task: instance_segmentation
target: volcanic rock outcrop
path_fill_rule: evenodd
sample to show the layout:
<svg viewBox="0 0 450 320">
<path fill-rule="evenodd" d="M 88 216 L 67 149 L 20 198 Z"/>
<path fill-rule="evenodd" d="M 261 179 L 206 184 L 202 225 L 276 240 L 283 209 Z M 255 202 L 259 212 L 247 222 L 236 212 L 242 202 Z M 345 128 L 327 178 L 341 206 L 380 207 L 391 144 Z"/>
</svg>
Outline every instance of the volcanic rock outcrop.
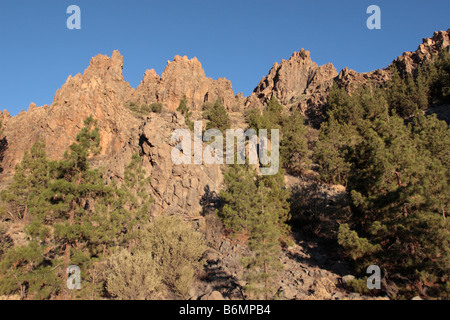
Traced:
<svg viewBox="0 0 450 320">
<path fill-rule="evenodd" d="M 274 96 L 283 104 L 289 107 L 293 107 L 299 109 L 306 115 L 311 117 L 320 112 L 319 108 L 325 104 L 327 92 L 329 88 L 333 83 L 333 79 L 339 74 L 331 63 L 321 66 L 312 61 L 310 57 L 310 52 L 302 49 L 300 52 L 295 52 L 289 60 L 283 60 L 279 63 L 275 62 L 268 75 L 262 79 L 254 90 L 251 96 L 247 99 L 246 106 L 250 108 L 264 106 Z"/>
<path fill-rule="evenodd" d="M 229 110 L 236 104 L 236 98 L 230 81 L 224 78 L 220 78 L 216 80 L 206 77 L 205 73 L 200 62 L 195 57 L 190 60 L 185 56 L 183 57 L 176 55 L 173 61 L 168 61 L 167 65 L 161 76 L 158 76 L 154 69 L 148 70 L 144 74 L 142 82 L 132 93 L 128 101 L 137 103 L 138 105 L 156 103 L 162 103 L 168 110 L 172 111 L 176 110 L 182 98 L 186 95 L 187 103 L 191 110 L 197 111 L 201 111 L 203 104 L 209 102 L 214 103 L 217 98 L 221 98 L 225 107 Z"/>
<path fill-rule="evenodd" d="M 404 52 L 403 55 L 394 60 L 392 64 L 394 66 L 398 69 L 400 73 L 404 75 L 408 73 L 412 73 L 421 65 L 425 62 L 433 60 L 433 57 L 438 54 L 439 51 L 443 49 L 450 50 L 450 28 L 446 31 L 436 31 L 431 38 L 424 38 L 422 44 L 420 44 L 417 50 L 413 52 Z"/>
<path fill-rule="evenodd" d="M 21 161 L 24 151 L 29 149 L 39 138 L 43 139 L 47 147 L 47 154 L 51 160 L 61 158 L 64 152 L 75 140 L 76 135 L 82 127 L 84 120 L 91 114 L 99 123 L 102 150 L 100 155 L 108 157 L 108 167 L 121 166 L 116 162 L 118 153 L 122 153 L 124 148 L 132 136 L 132 128 L 138 125 L 138 121 L 132 117 L 130 111 L 123 107 L 123 99 L 131 87 L 124 79 L 122 74 L 123 58 L 116 50 L 110 58 L 101 55 L 94 57 L 83 75 L 69 76 L 66 82 L 56 93 L 52 105 L 38 108 L 32 103 L 27 112 L 22 112 L 15 117 L 10 118 L 4 113 L 3 118 L 3 135 L 7 145 L 2 163 L 2 167 L 5 173 L 11 173 L 15 165 Z"/>
</svg>

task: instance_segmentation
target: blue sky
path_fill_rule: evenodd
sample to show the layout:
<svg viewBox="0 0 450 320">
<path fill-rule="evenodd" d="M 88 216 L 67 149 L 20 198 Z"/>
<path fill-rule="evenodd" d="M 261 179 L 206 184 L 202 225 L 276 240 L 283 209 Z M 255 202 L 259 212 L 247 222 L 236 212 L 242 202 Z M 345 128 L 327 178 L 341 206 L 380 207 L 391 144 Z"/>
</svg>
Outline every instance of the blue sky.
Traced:
<svg viewBox="0 0 450 320">
<path fill-rule="evenodd" d="M 208 77 L 215 78 L 224 77 L 230 80 L 236 93 L 241 92 L 248 96 L 262 77 L 266 75 L 274 62 L 289 58 L 293 52 L 304 48 L 311 51 L 311 58 L 320 65 L 331 62 L 339 71 L 346 66 L 362 73 L 386 66 L 404 51 L 415 50 L 424 37 L 430 37 L 435 30 L 447 30 L 450 26 L 450 0 L 409 1 L 363 0 L 328 1 L 278 0 L 145 0 L 28 0 L 0 0 L 0 110 L 7 109 L 13 115 L 28 107 L 32 101 L 38 105 L 51 104 L 56 90 L 62 86 L 68 76 L 83 72 L 92 57 L 100 53 L 110 56 L 113 50 L 118 49 L 124 57 L 124 78 L 134 87 L 139 84 L 146 69 L 154 68 L 161 75 L 168 59 L 172 60 L 175 54 L 197 57 L 201 62 Z M 381 7 L 382 30 L 369 30 L 366 26 L 366 8 L 372 4 Z M 81 8 L 81 30 L 70 30 L 66 28 L 67 7 L 73 4 Z"/>
</svg>

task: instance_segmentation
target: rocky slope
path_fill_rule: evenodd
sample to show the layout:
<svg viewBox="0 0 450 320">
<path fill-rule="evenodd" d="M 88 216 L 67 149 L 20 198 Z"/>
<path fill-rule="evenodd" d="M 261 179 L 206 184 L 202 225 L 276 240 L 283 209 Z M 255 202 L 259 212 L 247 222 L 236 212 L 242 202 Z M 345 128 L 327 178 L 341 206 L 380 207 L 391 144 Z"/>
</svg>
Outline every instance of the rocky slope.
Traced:
<svg viewBox="0 0 450 320">
<path fill-rule="evenodd" d="M 424 62 L 432 60 L 433 56 L 437 54 L 440 50 L 445 49 L 450 51 L 450 28 L 446 31 L 436 31 L 431 38 L 424 38 L 416 51 L 412 52 L 406 52 L 393 61 L 392 65 L 396 67 L 401 74 L 411 73 L 415 71 L 417 67 L 424 63 Z"/>
<path fill-rule="evenodd" d="M 182 115 L 175 113 L 152 114 L 139 120 L 124 106 L 127 99 L 133 92 L 132 87 L 123 78 L 123 58 L 118 51 L 114 51 L 111 58 L 101 55 L 93 58 L 83 75 L 79 74 L 74 77 L 69 76 L 65 84 L 56 92 L 54 100 L 51 106 L 36 107 L 33 103 L 27 112 L 23 112 L 15 117 L 10 117 L 6 111 L 1 115 L 3 126 L 2 138 L 4 143 L 1 166 L 3 170 L 0 177 L 1 185 L 8 185 L 16 165 L 21 161 L 25 150 L 29 150 L 40 137 L 45 142 L 47 155 L 52 159 L 60 159 L 68 146 L 74 142 L 77 134 L 82 127 L 84 119 L 91 114 L 98 122 L 102 149 L 100 155 L 92 159 L 93 165 L 105 167 L 107 172 L 107 178 L 121 181 L 124 169 L 129 162 L 133 153 L 139 152 L 143 156 L 145 169 L 152 177 L 152 196 L 156 199 L 151 212 L 157 214 L 163 211 L 179 212 L 188 216 L 198 216 L 201 210 L 200 201 L 206 190 L 218 191 L 222 178 L 219 166 L 175 166 L 171 160 L 171 150 L 174 145 L 171 141 L 171 134 L 176 129 L 186 127 Z"/>
<path fill-rule="evenodd" d="M 320 67 L 310 59 L 310 52 L 303 50 L 287 59 L 274 64 L 267 76 L 262 79 L 250 97 L 235 96 L 231 83 L 223 78 L 215 80 L 207 77 L 198 59 L 177 56 L 169 63 L 160 77 L 153 69 L 146 72 L 140 85 L 135 90 L 123 78 L 123 57 L 115 50 L 110 58 L 101 54 L 93 58 L 84 73 L 68 77 L 67 81 L 56 93 L 52 104 L 39 107 L 32 103 L 27 111 L 12 118 L 7 111 L 0 113 L 2 128 L 0 139 L 0 190 L 9 184 L 16 164 L 20 163 L 24 153 L 39 139 L 44 139 L 48 156 L 52 159 L 60 159 L 83 125 L 83 120 L 91 114 L 99 123 L 102 152 L 92 159 L 92 165 L 105 167 L 108 179 L 122 180 L 124 168 L 129 162 L 133 153 L 139 152 L 143 159 L 145 169 L 151 177 L 151 193 L 155 200 L 150 212 L 155 215 L 166 213 L 182 214 L 187 220 L 195 220 L 197 227 L 208 233 L 211 225 L 205 215 L 205 205 L 222 189 L 223 175 L 219 165 L 195 165 L 175 166 L 171 159 L 171 151 L 175 143 L 171 141 L 171 134 L 175 129 L 186 128 L 182 115 L 175 111 L 181 98 L 186 97 L 192 110 L 199 112 L 204 103 L 213 102 L 219 97 L 230 112 L 240 102 L 247 108 L 262 108 L 274 96 L 288 107 L 300 109 L 310 120 L 310 124 L 317 125 L 321 117 L 329 89 L 335 82 L 348 89 L 370 82 L 383 83 L 390 78 L 389 68 L 361 74 L 347 68 L 338 73 L 331 63 Z M 340 276 L 345 275 L 345 271 L 333 269 L 338 260 L 324 259 L 324 254 L 312 244 L 299 241 L 296 246 L 284 251 L 282 261 L 286 267 L 279 280 L 280 293 L 287 299 L 299 299 L 320 298 L 324 299 L 349 298 L 339 287 Z M 192 297 L 200 297 L 202 292 L 215 296 L 214 291 L 229 298 L 239 298 L 243 278 L 238 259 L 246 253 L 246 248 L 223 238 L 222 232 L 217 232 L 210 246 L 207 258 L 206 281 Z M 450 48 L 449 30 L 436 32 L 432 38 L 424 40 L 417 51 L 405 53 L 392 62 L 401 72 L 412 72 L 442 48 Z M 135 116 L 126 106 L 131 102 L 139 104 L 163 103 L 164 109 L 161 114 L 152 113 L 140 118 Z M 243 112 L 233 112 L 235 126 L 242 126 Z M 220 281 L 229 283 L 224 287 L 219 285 Z"/>
</svg>

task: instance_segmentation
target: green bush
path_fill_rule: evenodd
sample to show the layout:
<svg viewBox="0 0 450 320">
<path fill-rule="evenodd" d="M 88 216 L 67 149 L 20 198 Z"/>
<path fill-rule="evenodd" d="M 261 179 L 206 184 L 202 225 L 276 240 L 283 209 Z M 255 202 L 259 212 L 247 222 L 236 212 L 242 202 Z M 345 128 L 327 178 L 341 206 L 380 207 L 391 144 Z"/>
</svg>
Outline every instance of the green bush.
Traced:
<svg viewBox="0 0 450 320">
<path fill-rule="evenodd" d="M 127 108 L 131 110 L 135 117 L 141 117 L 150 114 L 151 112 L 156 113 L 161 113 L 162 111 L 162 103 L 153 103 L 149 105 L 144 104 L 140 106 L 133 102 L 131 102 L 126 105 Z"/>
<path fill-rule="evenodd" d="M 150 254 L 156 264 L 158 272 L 167 290 L 182 298 L 186 298 L 198 272 L 203 266 L 202 256 L 206 248 L 204 238 L 202 234 L 194 230 L 192 226 L 185 222 L 178 216 L 158 217 L 144 233 L 141 244 L 138 251 Z"/>
<path fill-rule="evenodd" d="M 353 292 L 355 292 L 361 294 L 368 294 L 372 291 L 367 287 L 367 277 L 366 277 L 362 279 L 354 279 L 347 282 L 346 285 L 347 289 Z"/>
<path fill-rule="evenodd" d="M 113 254 L 107 261 L 105 270 L 106 286 L 107 292 L 112 296 L 120 300 L 149 300 L 164 298 L 164 289 L 161 277 L 157 266 L 152 257 L 151 252 L 139 251 L 133 254 L 129 253 L 128 250 L 122 249 L 119 253 Z"/>
<path fill-rule="evenodd" d="M 185 95 L 182 100 L 181 98 L 177 111 L 179 112 L 184 116 L 186 125 L 188 126 L 191 131 L 195 130 L 194 129 L 194 122 L 190 120 L 190 118 L 192 115 L 192 113 L 187 105 L 187 99 Z"/>
<path fill-rule="evenodd" d="M 227 112 L 225 108 L 221 102 L 220 98 L 218 98 L 213 106 L 205 111 L 203 115 L 205 119 L 209 120 L 206 126 L 206 129 L 217 129 L 224 134 L 226 130 L 230 128 L 230 120 Z"/>
<path fill-rule="evenodd" d="M 152 112 L 157 113 L 161 113 L 162 111 L 162 103 L 152 103 L 150 106 L 151 113 Z"/>
<path fill-rule="evenodd" d="M 307 133 L 307 128 L 305 124 L 305 120 L 298 110 L 286 111 L 276 98 L 272 97 L 267 107 L 262 113 L 257 109 L 251 109 L 245 112 L 245 116 L 250 128 L 257 130 L 263 129 L 267 129 L 268 137 L 271 138 L 271 129 L 278 129 L 280 140 L 280 157 L 282 167 L 286 169 L 288 173 L 295 175 L 299 175 L 306 171 L 310 166 L 310 162 L 308 156 Z"/>
</svg>

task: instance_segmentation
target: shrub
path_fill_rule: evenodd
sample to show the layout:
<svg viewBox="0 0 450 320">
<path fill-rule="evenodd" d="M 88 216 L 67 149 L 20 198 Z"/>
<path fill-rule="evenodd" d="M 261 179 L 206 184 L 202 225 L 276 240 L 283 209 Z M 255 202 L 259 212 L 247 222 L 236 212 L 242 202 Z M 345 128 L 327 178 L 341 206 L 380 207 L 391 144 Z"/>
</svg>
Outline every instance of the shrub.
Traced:
<svg viewBox="0 0 450 320">
<path fill-rule="evenodd" d="M 303 58 L 303 59 L 307 58 L 308 55 L 307 54 L 305 50 L 303 49 L 301 49 L 300 54 L 301 58 Z"/>
<path fill-rule="evenodd" d="M 125 106 L 132 111 L 132 113 L 136 116 L 140 114 L 140 112 L 141 108 L 135 103 L 133 102 L 131 102 L 125 105 Z"/>
<path fill-rule="evenodd" d="M 139 117 L 147 115 L 152 112 L 155 113 L 161 113 L 162 111 L 162 103 L 153 103 L 149 105 L 144 104 L 140 106 L 133 102 L 131 102 L 126 105 L 127 108 L 131 110 L 134 115 L 134 116 Z"/>
<path fill-rule="evenodd" d="M 197 273 L 203 266 L 202 256 L 206 248 L 204 242 L 203 235 L 195 231 L 192 226 L 186 223 L 179 216 L 170 216 L 158 218 L 149 226 L 143 237 L 139 251 L 150 253 L 157 266 L 159 274 L 168 290 L 179 296 L 186 298 Z"/>
<path fill-rule="evenodd" d="M 149 300 L 161 298 L 164 294 L 162 280 L 151 254 L 141 251 L 132 254 L 124 249 L 121 251 L 111 256 L 107 261 L 105 274 L 106 282 L 106 289 L 109 294 L 121 300 Z"/>
<path fill-rule="evenodd" d="M 142 105 L 139 110 L 138 112 L 140 115 L 144 115 L 148 114 L 153 111 L 152 110 L 150 105 Z"/>
<path fill-rule="evenodd" d="M 347 282 L 346 286 L 350 291 L 355 292 L 361 294 L 367 294 L 371 293 L 371 291 L 367 286 L 367 277 L 365 277 L 361 279 L 353 279 Z"/>
<path fill-rule="evenodd" d="M 184 116 L 186 125 L 188 126 L 191 131 L 195 130 L 194 129 L 194 122 L 190 120 L 190 118 L 192 115 L 192 113 L 187 105 L 187 99 L 185 95 L 182 100 L 181 98 L 177 111 L 179 112 Z"/>
<path fill-rule="evenodd" d="M 157 113 L 161 113 L 162 109 L 162 103 L 152 103 L 150 106 L 151 113 L 152 112 Z"/>
<path fill-rule="evenodd" d="M 202 111 L 207 111 L 213 108 L 214 104 L 213 102 L 205 102 L 202 106 Z"/>
<path fill-rule="evenodd" d="M 231 109 L 232 112 L 241 112 L 241 105 L 237 104 L 235 105 L 233 105 Z"/>
</svg>

